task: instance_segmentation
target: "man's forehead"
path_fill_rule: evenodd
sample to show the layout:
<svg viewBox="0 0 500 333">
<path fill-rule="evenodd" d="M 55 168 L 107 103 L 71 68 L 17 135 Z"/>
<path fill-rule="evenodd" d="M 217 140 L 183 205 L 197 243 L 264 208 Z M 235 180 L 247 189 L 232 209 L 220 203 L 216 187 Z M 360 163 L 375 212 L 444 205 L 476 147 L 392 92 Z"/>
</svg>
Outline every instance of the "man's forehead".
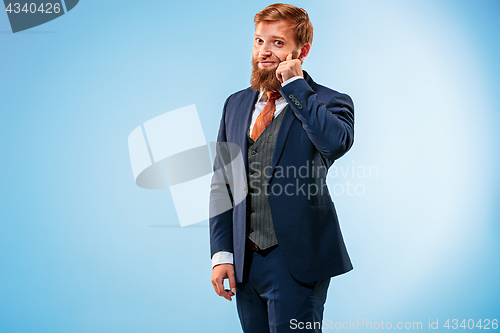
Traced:
<svg viewBox="0 0 500 333">
<path fill-rule="evenodd" d="M 286 35 L 294 35 L 294 31 L 293 26 L 291 21 L 285 20 L 281 20 L 277 21 L 263 21 L 258 23 L 255 28 L 255 36 L 260 36 L 269 32 L 273 34 L 272 38 L 286 38 Z"/>
<path fill-rule="evenodd" d="M 285 36 L 281 35 L 274 34 L 270 36 L 265 36 L 273 39 L 285 39 Z M 262 37 L 261 35 L 256 32 L 255 35 L 255 37 Z"/>
<path fill-rule="evenodd" d="M 286 30 L 293 30 L 293 24 L 291 21 L 287 20 L 267 20 L 260 22 L 256 25 L 255 30 L 262 29 L 270 28 L 271 27 Z"/>
</svg>

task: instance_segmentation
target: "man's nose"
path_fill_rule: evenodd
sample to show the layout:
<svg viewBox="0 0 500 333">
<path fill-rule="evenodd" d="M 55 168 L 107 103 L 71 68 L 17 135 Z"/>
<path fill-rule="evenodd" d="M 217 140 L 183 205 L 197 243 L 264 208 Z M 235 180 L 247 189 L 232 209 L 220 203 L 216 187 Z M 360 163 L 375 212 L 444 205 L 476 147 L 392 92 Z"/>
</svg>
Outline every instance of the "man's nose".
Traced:
<svg viewBox="0 0 500 333">
<path fill-rule="evenodd" d="M 264 43 L 259 51 L 260 56 L 263 57 L 268 57 L 272 55 L 272 53 L 270 49 L 269 45 L 265 44 Z"/>
</svg>

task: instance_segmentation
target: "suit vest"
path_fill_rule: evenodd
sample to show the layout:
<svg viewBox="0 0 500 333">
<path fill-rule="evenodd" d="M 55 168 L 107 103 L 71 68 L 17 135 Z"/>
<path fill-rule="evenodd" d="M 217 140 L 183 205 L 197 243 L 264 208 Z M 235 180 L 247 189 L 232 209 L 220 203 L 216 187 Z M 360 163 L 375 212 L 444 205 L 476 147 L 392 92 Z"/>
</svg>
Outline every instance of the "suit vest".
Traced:
<svg viewBox="0 0 500 333">
<path fill-rule="evenodd" d="M 272 160 L 278 133 L 284 114 L 287 110 L 288 106 L 276 117 L 275 117 L 258 138 L 255 142 L 247 134 L 248 146 L 247 154 L 248 158 L 248 173 L 247 175 L 249 192 L 247 198 L 247 237 L 263 250 L 272 246 L 278 244 L 274 229 L 268 197 L 269 190 L 268 185 Z"/>
</svg>

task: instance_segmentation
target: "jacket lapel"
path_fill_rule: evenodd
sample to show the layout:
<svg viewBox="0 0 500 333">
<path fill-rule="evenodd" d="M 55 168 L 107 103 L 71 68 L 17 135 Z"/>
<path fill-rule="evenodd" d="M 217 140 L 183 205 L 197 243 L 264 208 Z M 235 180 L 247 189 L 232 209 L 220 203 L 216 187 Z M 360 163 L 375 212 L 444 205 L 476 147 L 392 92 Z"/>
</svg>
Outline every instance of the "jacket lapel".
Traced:
<svg viewBox="0 0 500 333">
<path fill-rule="evenodd" d="M 284 112 L 283 119 L 279 129 L 277 137 L 273 155 L 271 163 L 271 170 L 270 174 L 269 183 L 270 183 L 273 177 L 275 168 L 281 156 L 291 127 L 296 118 L 293 112 L 289 106 L 286 106 Z"/>
<path fill-rule="evenodd" d="M 245 95 L 240 105 L 242 106 L 238 115 L 239 119 L 246 119 L 243 121 L 235 122 L 240 125 L 237 130 L 238 136 L 238 146 L 241 147 L 245 167 L 248 169 L 248 161 L 247 148 L 248 150 L 247 134 L 250 123 L 252 116 L 253 110 L 258 97 L 258 92 L 249 88 L 249 93 Z"/>
</svg>

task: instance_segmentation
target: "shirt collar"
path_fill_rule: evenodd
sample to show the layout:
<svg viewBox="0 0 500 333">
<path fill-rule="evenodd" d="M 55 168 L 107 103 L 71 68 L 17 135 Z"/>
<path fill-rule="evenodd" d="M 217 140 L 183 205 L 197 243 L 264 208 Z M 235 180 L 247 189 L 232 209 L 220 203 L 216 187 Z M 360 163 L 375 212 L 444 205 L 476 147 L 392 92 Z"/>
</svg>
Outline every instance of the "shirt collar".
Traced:
<svg viewBox="0 0 500 333">
<path fill-rule="evenodd" d="M 268 98 L 264 91 L 260 91 L 259 95 L 258 96 L 257 103 L 266 103 Z M 275 101 L 281 101 L 283 98 L 283 96 L 281 96 Z"/>
</svg>

